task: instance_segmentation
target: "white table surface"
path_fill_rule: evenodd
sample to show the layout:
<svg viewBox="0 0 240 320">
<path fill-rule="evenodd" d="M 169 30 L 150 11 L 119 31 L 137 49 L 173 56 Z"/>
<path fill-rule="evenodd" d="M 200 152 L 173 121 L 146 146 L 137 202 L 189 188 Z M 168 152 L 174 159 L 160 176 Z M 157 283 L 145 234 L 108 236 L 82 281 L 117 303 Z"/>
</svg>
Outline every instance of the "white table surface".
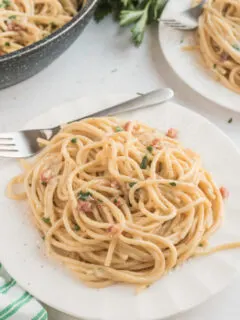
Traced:
<svg viewBox="0 0 240 320">
<path fill-rule="evenodd" d="M 146 92 L 159 87 L 166 86 L 173 88 L 176 94 L 175 101 L 205 116 L 222 129 L 240 148 L 240 115 L 220 107 L 210 102 L 193 91 L 180 80 L 169 67 L 164 59 L 158 44 L 157 26 L 151 28 L 146 36 L 144 43 L 139 49 L 130 44 L 128 31 L 120 30 L 109 18 L 97 26 L 93 21 L 71 48 L 49 67 L 34 77 L 13 87 L 0 91 L 0 131 L 11 130 L 16 130 L 22 127 L 27 121 L 54 106 L 87 95 L 121 94 L 130 93 L 134 95 L 138 92 Z M 209 301 L 189 312 L 170 318 L 172 320 L 228 320 L 240 320 L 240 305 L 239 301 L 240 291 L 240 276 L 233 284 Z M 49 320 L 72 320 L 74 319 L 49 308 Z M 228 124 L 228 118 L 233 118 L 233 122 Z"/>
</svg>

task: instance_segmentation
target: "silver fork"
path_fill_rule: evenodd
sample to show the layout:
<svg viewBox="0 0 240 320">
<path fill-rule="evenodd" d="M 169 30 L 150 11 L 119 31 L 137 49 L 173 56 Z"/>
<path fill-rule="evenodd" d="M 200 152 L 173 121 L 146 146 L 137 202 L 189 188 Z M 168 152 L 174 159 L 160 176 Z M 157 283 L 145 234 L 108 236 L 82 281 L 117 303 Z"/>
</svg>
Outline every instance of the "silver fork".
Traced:
<svg viewBox="0 0 240 320">
<path fill-rule="evenodd" d="M 202 0 L 199 5 L 196 6 L 180 13 L 176 18 L 170 19 L 160 19 L 160 21 L 164 23 L 167 26 L 175 29 L 184 30 L 193 30 L 197 28 L 198 26 L 198 19 L 202 13 L 204 5 L 205 4 L 207 0 Z"/>
<path fill-rule="evenodd" d="M 25 158 L 30 157 L 38 153 L 41 149 L 37 141 L 38 138 L 41 138 L 49 140 L 59 132 L 62 126 L 56 126 L 56 127 L 44 129 L 24 130 L 25 131 L 2 133 L 0 135 L 0 157 L 11 158 Z M 94 113 L 83 117 L 79 119 L 69 122 L 70 123 L 87 118 L 92 117 L 98 117 L 110 115 L 115 115 L 120 113 L 134 110 L 153 106 L 164 102 L 169 100 L 174 96 L 174 92 L 171 89 L 166 88 L 153 91 L 117 105 Z"/>
</svg>

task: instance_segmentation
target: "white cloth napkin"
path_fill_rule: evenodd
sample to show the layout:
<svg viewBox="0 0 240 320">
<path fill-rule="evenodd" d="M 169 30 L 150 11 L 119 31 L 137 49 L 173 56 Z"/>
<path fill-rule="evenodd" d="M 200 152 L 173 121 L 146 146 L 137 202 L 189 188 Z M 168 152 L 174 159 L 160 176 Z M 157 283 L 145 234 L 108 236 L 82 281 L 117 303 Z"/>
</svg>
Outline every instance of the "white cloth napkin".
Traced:
<svg viewBox="0 0 240 320">
<path fill-rule="evenodd" d="M 40 303 L 27 292 L 26 292 L 16 284 L 16 282 L 6 271 L 0 263 L 0 320 L 47 320 L 48 318 L 47 312 Z"/>
</svg>

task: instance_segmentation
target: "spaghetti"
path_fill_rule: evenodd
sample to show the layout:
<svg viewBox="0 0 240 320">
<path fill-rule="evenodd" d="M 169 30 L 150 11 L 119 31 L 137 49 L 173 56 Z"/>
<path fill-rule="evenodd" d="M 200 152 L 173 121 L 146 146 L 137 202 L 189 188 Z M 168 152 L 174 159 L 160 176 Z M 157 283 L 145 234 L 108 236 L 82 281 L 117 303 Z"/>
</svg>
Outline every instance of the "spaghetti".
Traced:
<svg viewBox="0 0 240 320">
<path fill-rule="evenodd" d="M 170 270 L 191 257 L 212 252 L 207 248 L 208 240 L 221 224 L 223 215 L 222 194 L 227 195 L 227 189 L 219 190 L 208 172 L 202 168 L 200 156 L 188 149 L 183 148 L 175 138 L 177 131 L 171 128 L 165 136 L 152 128 L 134 121 L 126 123 L 115 118 L 92 118 L 66 125 L 51 141 L 38 140 L 45 147 L 32 163 L 24 163 L 24 173 L 11 181 L 8 186 L 8 196 L 16 200 L 27 199 L 37 227 L 44 237 L 48 254 L 62 262 L 89 286 L 98 288 L 108 286 L 114 283 L 128 283 L 145 287 L 159 279 Z M 15 184 L 24 184 L 24 193 L 18 194 L 14 192 Z M 239 243 L 215 248 L 214 251 L 239 246 Z"/>
<path fill-rule="evenodd" d="M 0 0 L 0 56 L 15 51 L 32 44 L 44 38 L 61 27 L 72 19 L 72 17 L 76 15 L 78 10 L 85 2 L 85 0 L 60 0 Z"/>
<path fill-rule="evenodd" d="M 217 80 L 221 82 L 226 87 L 237 93 L 240 93 L 240 0 L 208 0 L 203 12 L 199 19 L 198 36 L 199 48 L 205 63 L 215 76 Z"/>
</svg>

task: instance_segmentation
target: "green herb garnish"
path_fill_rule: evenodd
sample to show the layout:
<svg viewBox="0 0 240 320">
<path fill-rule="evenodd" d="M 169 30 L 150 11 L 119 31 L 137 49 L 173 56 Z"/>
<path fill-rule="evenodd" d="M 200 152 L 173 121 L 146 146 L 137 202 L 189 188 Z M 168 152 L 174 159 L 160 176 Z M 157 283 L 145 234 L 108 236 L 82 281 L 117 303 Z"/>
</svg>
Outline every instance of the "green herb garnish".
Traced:
<svg viewBox="0 0 240 320">
<path fill-rule="evenodd" d="M 84 192 L 80 191 L 78 195 L 78 198 L 84 201 L 86 201 L 93 195 L 89 192 Z"/>
<path fill-rule="evenodd" d="M 47 182 L 46 181 L 42 181 L 41 183 L 43 186 L 47 186 Z"/>
<path fill-rule="evenodd" d="M 119 201 L 115 198 L 113 202 L 115 203 L 113 204 L 117 204 L 118 202 Z"/>
<path fill-rule="evenodd" d="M 236 44 L 232 45 L 232 47 L 238 51 L 240 51 L 240 46 L 239 46 Z"/>
<path fill-rule="evenodd" d="M 119 132 L 124 131 L 122 127 L 118 126 L 116 127 L 115 128 L 115 132 Z"/>
<path fill-rule="evenodd" d="M 45 240 L 45 236 L 42 236 L 42 239 Z"/>
<path fill-rule="evenodd" d="M 233 122 L 233 118 L 230 118 L 228 121 L 229 124 Z"/>
<path fill-rule="evenodd" d="M 213 68 L 216 69 L 217 65 L 215 64 L 214 63 Z"/>
<path fill-rule="evenodd" d="M 74 230 L 77 231 L 81 230 L 80 229 L 79 225 L 75 224 L 74 226 Z"/>
<path fill-rule="evenodd" d="M 5 44 L 4 45 L 9 47 L 10 45 L 10 43 L 9 42 L 5 42 Z"/>
<path fill-rule="evenodd" d="M 175 182 L 171 182 L 168 184 L 175 187 L 177 184 Z"/>
<path fill-rule="evenodd" d="M 148 157 L 146 156 L 144 156 L 140 165 L 141 170 L 142 169 L 146 169 L 148 164 Z"/>
<path fill-rule="evenodd" d="M 8 19 L 13 20 L 14 20 L 18 17 L 16 15 L 12 15 L 8 17 Z"/>
<path fill-rule="evenodd" d="M 50 218 L 48 218 L 42 217 L 42 219 L 45 223 L 50 225 L 51 223 Z"/>
<path fill-rule="evenodd" d="M 137 182 L 130 182 L 129 185 L 131 189 L 136 183 Z"/>
<path fill-rule="evenodd" d="M 132 38 L 133 41 L 136 45 L 140 45 L 144 37 L 144 34 L 146 30 L 148 25 L 152 24 L 158 21 L 165 6 L 168 0 L 100 0 L 95 13 L 95 20 L 98 22 L 105 18 L 108 14 L 112 14 L 114 18 L 116 18 L 121 26 L 131 26 Z"/>
<path fill-rule="evenodd" d="M 10 6 L 10 1 L 8 0 L 2 0 L 2 2 L 0 4 L 0 8 L 5 8 L 9 6 Z"/>
<path fill-rule="evenodd" d="M 153 146 L 148 146 L 147 149 L 151 154 L 153 150 Z"/>
<path fill-rule="evenodd" d="M 71 138 L 71 143 L 76 144 L 77 142 L 77 138 L 73 138 L 72 140 Z"/>
</svg>

